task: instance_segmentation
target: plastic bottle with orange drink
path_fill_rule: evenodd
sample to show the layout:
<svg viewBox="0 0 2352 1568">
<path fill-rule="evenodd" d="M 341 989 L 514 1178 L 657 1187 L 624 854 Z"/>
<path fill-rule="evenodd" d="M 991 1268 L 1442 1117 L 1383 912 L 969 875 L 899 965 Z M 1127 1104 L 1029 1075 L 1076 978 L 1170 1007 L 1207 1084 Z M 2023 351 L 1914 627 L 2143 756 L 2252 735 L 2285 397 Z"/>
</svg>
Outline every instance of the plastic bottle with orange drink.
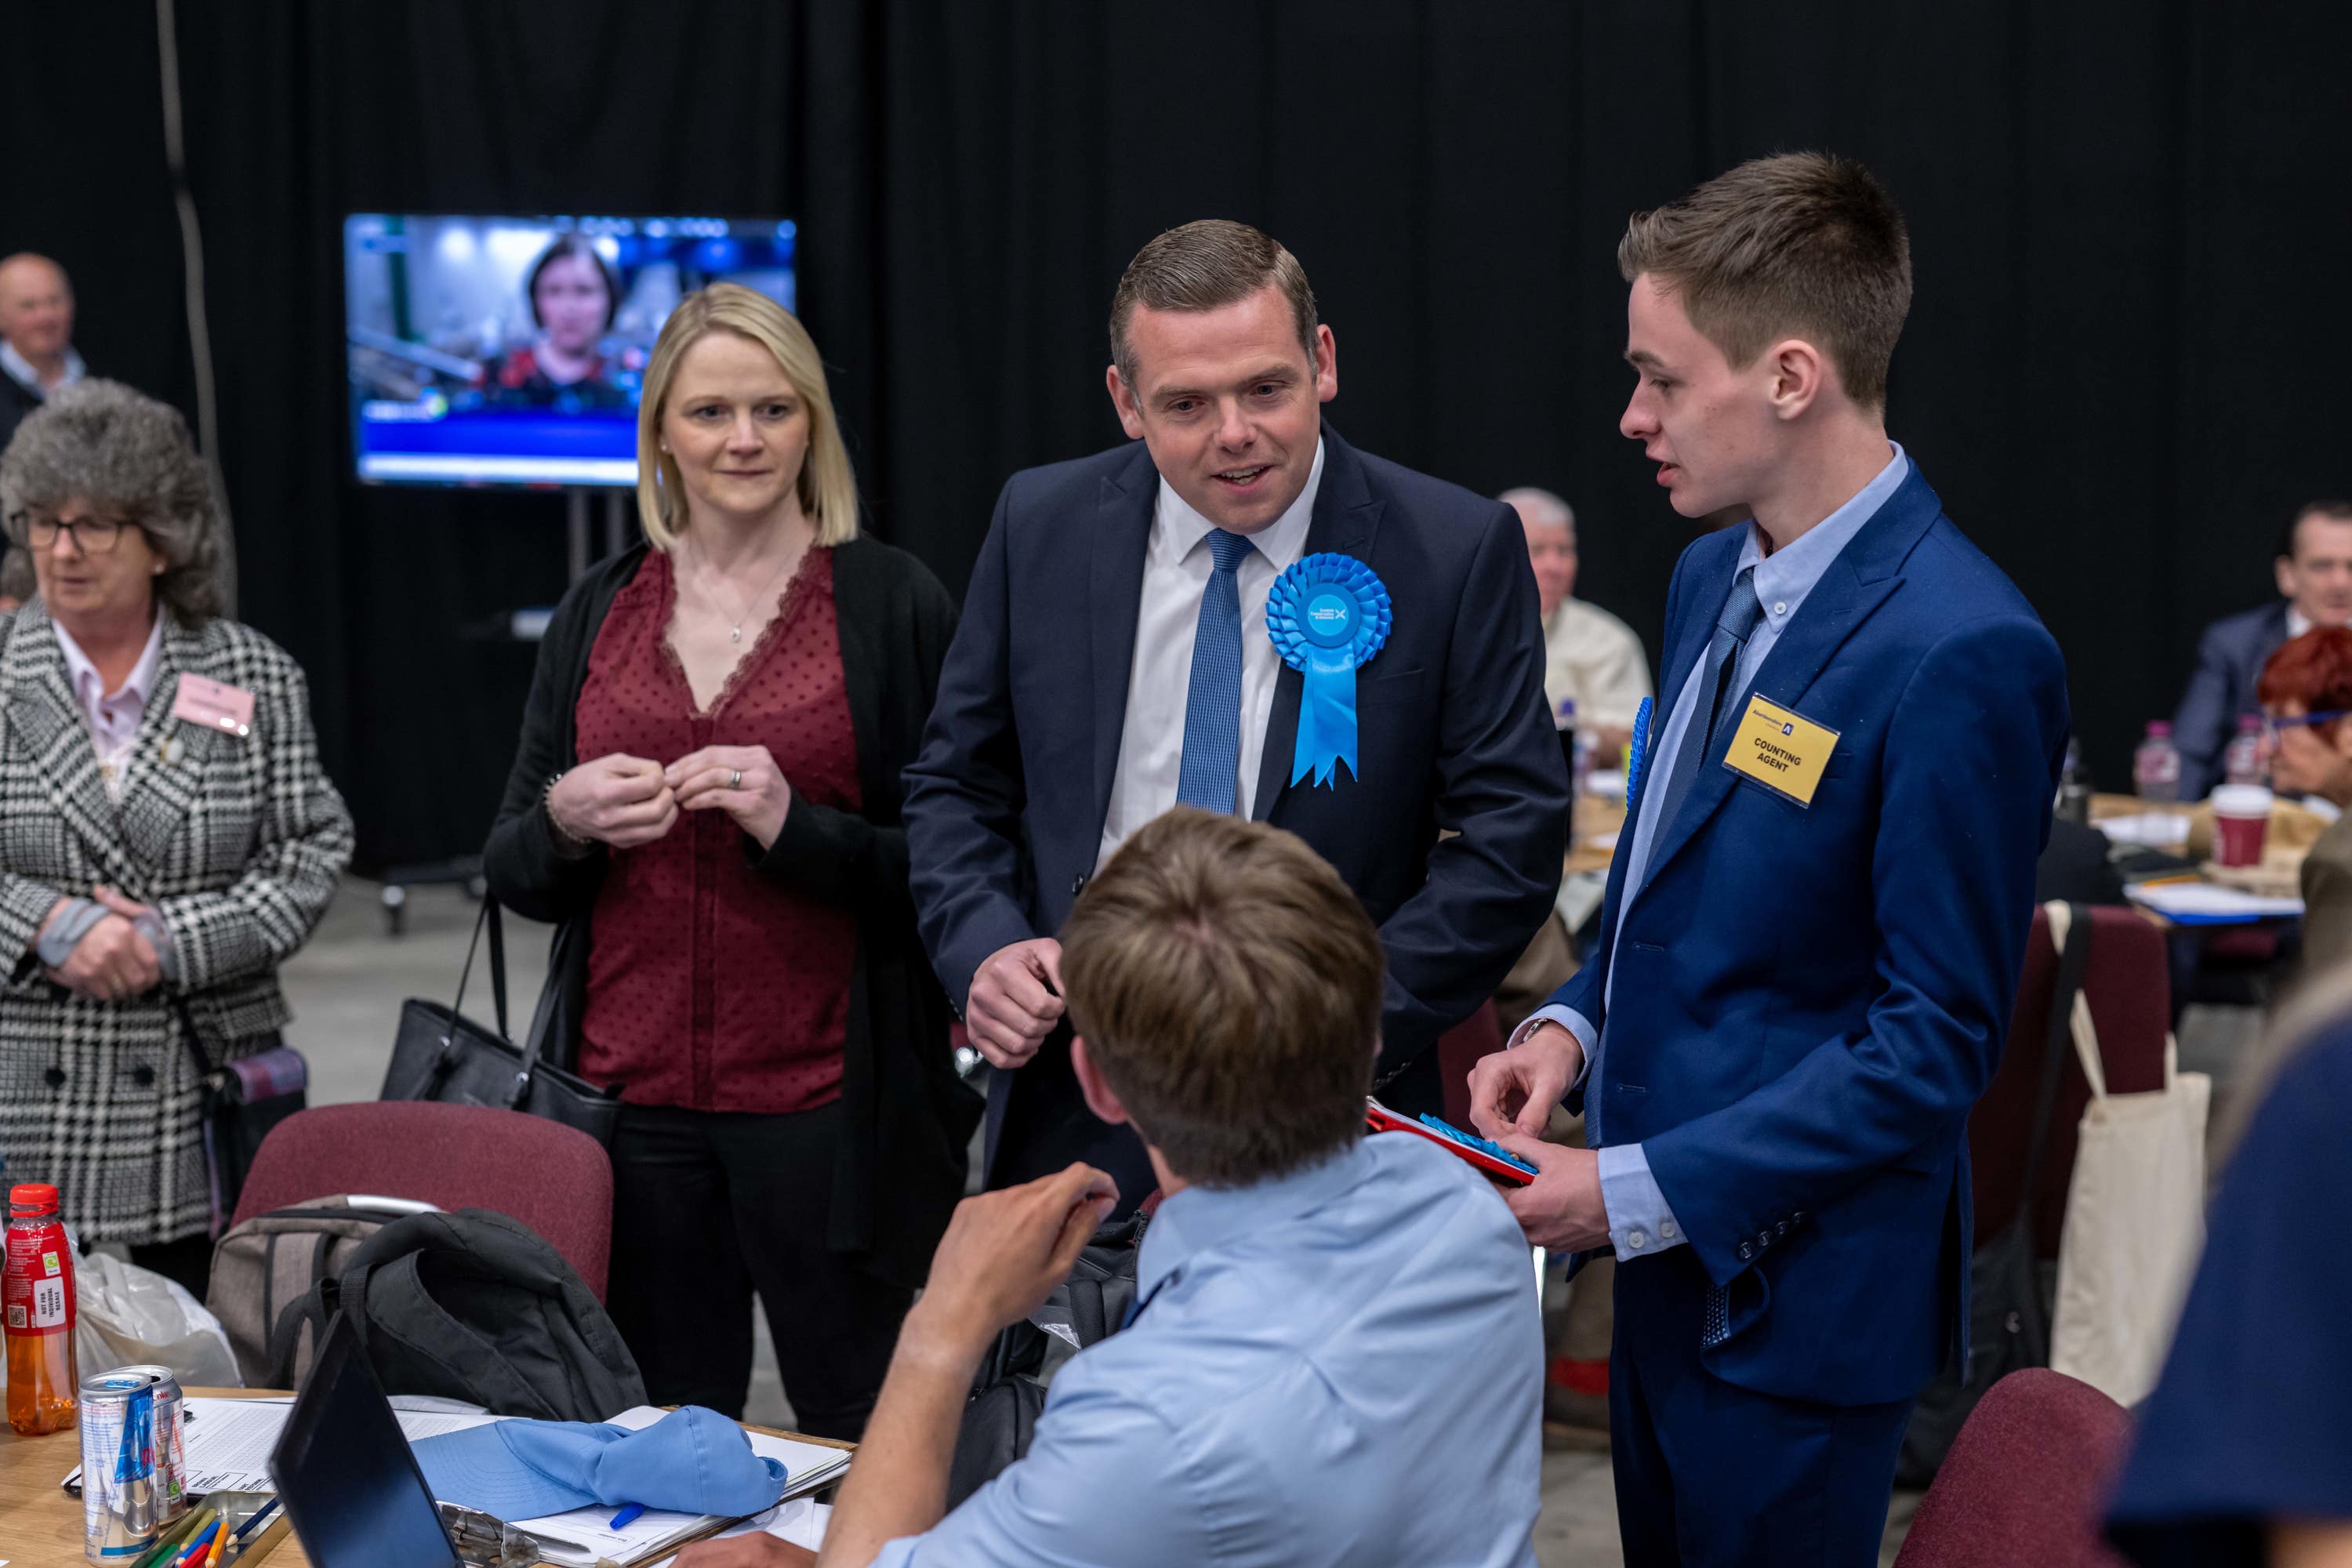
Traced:
<svg viewBox="0 0 2352 1568">
<path fill-rule="evenodd" d="M 18 1435 L 34 1436 L 60 1430 L 75 1425 L 79 1382 L 74 1343 L 76 1308 L 73 1255 L 59 1212 L 58 1190 L 50 1184 L 20 1184 L 10 1188 L 4 1287 L 0 1287 L 0 1310 L 4 1310 L 7 1361 L 7 1413 L 11 1426 Z"/>
</svg>

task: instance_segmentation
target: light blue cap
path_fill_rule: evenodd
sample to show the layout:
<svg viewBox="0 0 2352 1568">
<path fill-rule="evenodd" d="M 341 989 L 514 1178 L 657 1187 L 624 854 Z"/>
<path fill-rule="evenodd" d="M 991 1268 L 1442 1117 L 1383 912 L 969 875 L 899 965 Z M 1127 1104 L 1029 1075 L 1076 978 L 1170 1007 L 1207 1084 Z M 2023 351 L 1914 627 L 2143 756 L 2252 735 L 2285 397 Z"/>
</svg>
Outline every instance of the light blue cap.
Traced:
<svg viewBox="0 0 2352 1568">
<path fill-rule="evenodd" d="M 635 1432 L 608 1424 L 507 1420 L 417 1440 L 413 1448 L 434 1498 L 511 1521 L 539 1518 L 595 1504 L 641 1504 L 647 1509 L 735 1518 L 760 1512 L 777 1503 L 788 1476 L 782 1462 L 757 1455 L 739 1424 L 707 1407 L 686 1406 Z"/>
</svg>

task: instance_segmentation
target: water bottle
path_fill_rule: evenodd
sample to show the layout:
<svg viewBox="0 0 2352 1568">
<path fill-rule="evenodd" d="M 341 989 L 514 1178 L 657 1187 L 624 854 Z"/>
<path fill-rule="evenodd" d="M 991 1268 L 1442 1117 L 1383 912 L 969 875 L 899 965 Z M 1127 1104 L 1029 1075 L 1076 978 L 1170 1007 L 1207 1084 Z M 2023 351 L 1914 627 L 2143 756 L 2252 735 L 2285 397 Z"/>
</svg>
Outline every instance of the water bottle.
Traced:
<svg viewBox="0 0 2352 1568">
<path fill-rule="evenodd" d="M 2168 721 L 2152 721 L 2147 724 L 2146 737 L 2134 753 L 2134 776 L 2137 798 L 2146 803 L 2171 803 L 2179 800 L 2181 757 L 2170 738 L 2172 727 Z"/>
<path fill-rule="evenodd" d="M 2060 819 L 2084 826 L 2089 824 L 2092 790 L 2090 775 L 2083 762 L 2078 741 L 2070 738 L 2066 749 L 2054 814 Z"/>
<path fill-rule="evenodd" d="M 2240 716 L 2237 733 L 2226 748 L 2224 763 L 2226 782 L 2231 784 L 2265 785 L 2268 780 L 2262 742 L 2262 721 L 2258 715 L 2248 714 Z"/>
<path fill-rule="evenodd" d="M 10 1188 L 5 1251 L 5 1289 L 0 1289 L 0 1307 L 4 1307 L 7 1368 L 6 1406 L 11 1427 L 20 1436 L 41 1435 L 74 1426 L 79 1384 L 74 1342 L 76 1310 L 72 1247 L 60 1217 L 58 1192 L 54 1184 L 27 1183 Z"/>
</svg>

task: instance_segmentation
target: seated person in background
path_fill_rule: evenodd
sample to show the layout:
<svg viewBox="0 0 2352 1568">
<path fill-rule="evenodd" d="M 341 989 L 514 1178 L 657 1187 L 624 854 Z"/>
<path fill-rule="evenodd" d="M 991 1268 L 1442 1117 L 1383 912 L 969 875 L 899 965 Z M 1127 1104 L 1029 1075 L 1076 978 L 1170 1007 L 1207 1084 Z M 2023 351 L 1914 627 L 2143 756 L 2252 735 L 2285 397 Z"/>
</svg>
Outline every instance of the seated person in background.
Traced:
<svg viewBox="0 0 2352 1568">
<path fill-rule="evenodd" d="M 536 260 L 527 276 L 525 293 L 538 334 L 532 342 L 489 361 L 483 369 L 485 400 L 497 406 L 624 409 L 632 405 L 631 393 L 614 377 L 620 366 L 599 352 L 618 311 L 622 292 L 617 278 L 588 240 L 574 234 L 558 237 Z"/>
<path fill-rule="evenodd" d="M 1563 699 L 1574 700 L 1577 728 L 1594 736 L 1603 766 L 1612 766 L 1630 737 L 1638 703 L 1653 693 L 1643 647 L 1637 635 L 1615 615 L 1572 597 L 1579 563 L 1573 510 L 1557 495 L 1532 487 L 1507 490 L 1499 499 L 1517 511 L 1525 531 L 1543 619 L 1547 658 L 1544 692 L 1556 719 Z"/>
<path fill-rule="evenodd" d="M 2255 686 L 2266 660 L 2282 644 L 2318 626 L 2341 626 L 2352 621 L 2352 500 L 2314 500 L 2301 508 L 2280 538 L 2274 569 L 2281 600 L 2214 622 L 2200 637 L 2197 665 L 2173 719 L 2173 740 L 2183 760 L 2179 797 L 2184 801 L 2202 800 L 2223 778 L 2223 753 L 2241 716 L 2259 712 Z"/>
<path fill-rule="evenodd" d="M 82 379 L 87 371 L 71 345 L 75 304 L 67 275 L 56 262 L 34 253 L 20 252 L 0 260 L 0 449 L 4 451 L 19 422 L 56 390 Z"/>
<path fill-rule="evenodd" d="M 2265 717 L 2272 780 L 2277 791 L 2323 798 L 2340 808 L 2352 805 L 2352 631 L 2337 626 L 2308 630 L 2277 648 L 2261 670 L 2257 693 Z M 2305 974 L 2316 974 L 2352 961 L 2352 816 L 2341 816 L 2311 845 L 2299 873 L 2305 907 L 2303 952 Z"/>
<path fill-rule="evenodd" d="M 1338 874 L 1288 832 L 1181 806 L 1144 825 L 1084 889 L 1062 930 L 1060 970 L 1077 1034 L 1074 1068 L 1096 1114 L 1138 1126 L 1165 1198 L 1142 1241 L 1131 1325 L 1062 1366 L 1027 1454 L 941 1519 L 957 1423 L 983 1352 L 1002 1328 L 1033 1311 L 1062 1279 L 1114 1195 L 1108 1178 L 1086 1165 L 963 1202 L 940 1245 L 829 1528 L 823 1565 L 890 1565 L 1446 1563 L 1531 1565 L 1538 1484 L 1538 1317 L 1527 1248 L 1500 1195 L 1466 1163 L 1419 1137 L 1362 1135 L 1381 1011 L 1382 952 L 1375 931 Z M 761 1536 L 688 1549 L 678 1568 L 742 1568 L 807 1561 L 797 1550 Z"/>
<path fill-rule="evenodd" d="M 25 549 L 10 542 L 0 559 L 0 613 L 12 612 L 19 608 L 38 591 L 36 569 L 29 554 Z"/>
<path fill-rule="evenodd" d="M 2339 975 L 2311 994 L 2282 1026 L 2275 1074 L 2226 1167 L 2211 1210 L 2215 1219 L 2159 1384 L 2140 1410 L 2139 1434 L 2110 1509 L 2107 1534 L 2141 1568 L 2318 1568 L 2352 1563 L 2352 1340 L 2345 1324 L 2352 1238 L 2352 977 Z"/>
</svg>

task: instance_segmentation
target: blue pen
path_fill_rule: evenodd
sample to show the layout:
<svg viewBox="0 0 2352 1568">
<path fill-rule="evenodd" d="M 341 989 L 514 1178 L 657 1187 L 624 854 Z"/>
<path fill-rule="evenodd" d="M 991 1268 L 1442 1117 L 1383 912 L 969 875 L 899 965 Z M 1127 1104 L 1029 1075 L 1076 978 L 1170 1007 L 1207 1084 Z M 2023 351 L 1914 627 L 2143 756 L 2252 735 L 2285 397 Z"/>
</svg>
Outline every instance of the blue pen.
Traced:
<svg viewBox="0 0 2352 1568">
<path fill-rule="evenodd" d="M 646 1511 L 645 1504 L 632 1503 L 624 1507 L 609 1522 L 608 1529 L 619 1530 L 635 1521 Z"/>
</svg>

